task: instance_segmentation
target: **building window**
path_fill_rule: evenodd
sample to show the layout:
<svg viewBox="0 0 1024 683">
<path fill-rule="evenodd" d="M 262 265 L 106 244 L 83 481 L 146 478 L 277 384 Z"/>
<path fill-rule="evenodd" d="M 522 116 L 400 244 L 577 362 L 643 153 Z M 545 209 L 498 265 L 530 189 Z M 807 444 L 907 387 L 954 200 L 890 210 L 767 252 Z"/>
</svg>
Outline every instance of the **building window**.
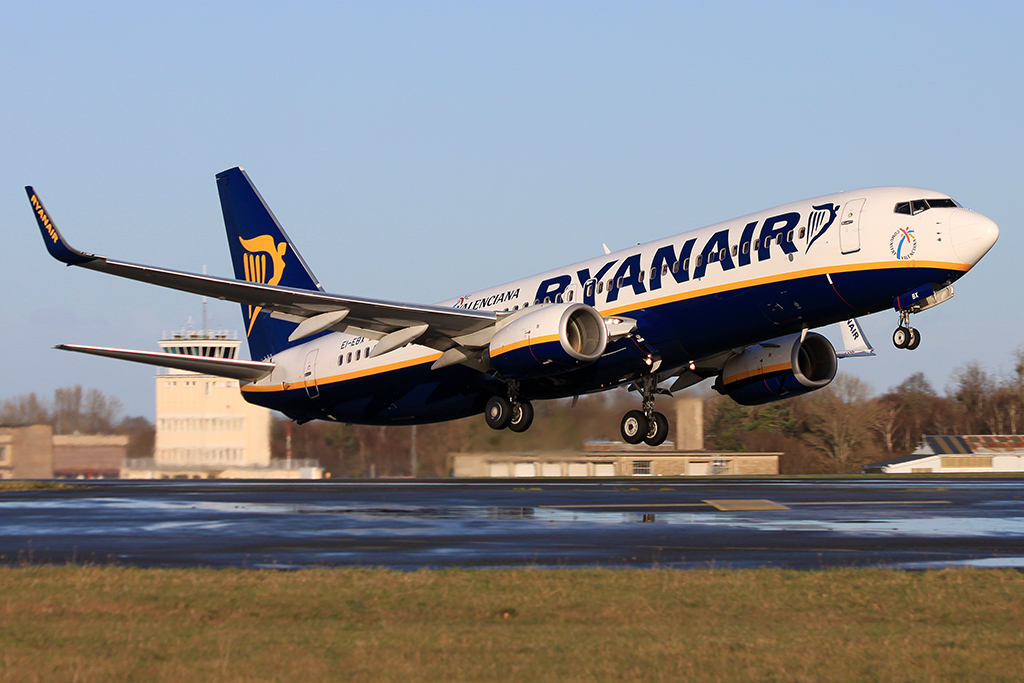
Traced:
<svg viewBox="0 0 1024 683">
<path fill-rule="evenodd" d="M 9 463 L 10 459 L 10 446 L 5 444 L 6 445 L 0 445 L 0 464 L 4 465 Z"/>
<path fill-rule="evenodd" d="M 652 461 L 648 460 L 635 460 L 633 463 L 633 476 L 642 475 L 651 475 L 651 465 Z"/>
</svg>

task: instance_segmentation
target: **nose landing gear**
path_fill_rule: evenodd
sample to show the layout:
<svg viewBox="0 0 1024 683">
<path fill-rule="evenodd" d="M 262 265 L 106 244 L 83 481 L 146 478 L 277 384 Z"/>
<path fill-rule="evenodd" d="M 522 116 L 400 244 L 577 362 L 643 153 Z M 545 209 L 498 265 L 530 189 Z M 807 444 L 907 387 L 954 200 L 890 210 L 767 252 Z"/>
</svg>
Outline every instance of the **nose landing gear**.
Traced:
<svg viewBox="0 0 1024 683">
<path fill-rule="evenodd" d="M 642 409 L 628 411 L 624 416 L 620 425 L 620 432 L 623 439 L 626 443 L 633 444 L 645 443 L 650 446 L 662 445 L 668 436 L 669 424 L 667 417 L 661 413 L 654 410 L 654 398 L 657 393 L 669 393 L 657 388 L 657 379 L 653 376 L 646 376 L 637 384 L 642 396 Z"/>
</svg>

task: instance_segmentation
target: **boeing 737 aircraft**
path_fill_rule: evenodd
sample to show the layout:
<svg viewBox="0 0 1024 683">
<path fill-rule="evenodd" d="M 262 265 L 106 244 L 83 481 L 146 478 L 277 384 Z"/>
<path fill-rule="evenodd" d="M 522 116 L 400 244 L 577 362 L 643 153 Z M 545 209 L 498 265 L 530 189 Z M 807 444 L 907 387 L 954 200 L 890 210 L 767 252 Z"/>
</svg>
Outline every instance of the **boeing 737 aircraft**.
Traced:
<svg viewBox="0 0 1024 683">
<path fill-rule="evenodd" d="M 32 186 L 26 189 L 49 253 L 60 262 L 174 289 L 240 303 L 252 361 L 75 345 L 57 348 L 238 379 L 246 401 L 280 411 L 300 423 L 315 419 L 364 424 L 415 424 L 448 420 L 481 413 L 492 428 L 526 431 L 533 420 L 532 400 L 572 397 L 625 385 L 639 392 L 639 409 L 627 412 L 621 423 L 622 438 L 630 443 L 662 444 L 668 433 L 668 419 L 654 409 L 655 398 L 714 377 L 716 390 L 744 405 L 756 405 L 821 389 L 834 379 L 839 355 L 826 337 L 809 330 L 847 320 L 848 336 L 860 336 L 855 317 L 894 308 L 900 321 L 892 339 L 898 348 L 915 349 L 922 338 L 908 317 L 953 297 L 952 283 L 969 271 L 998 240 L 997 224 L 939 192 L 906 187 L 884 187 L 842 192 L 783 206 L 612 253 L 432 305 L 412 304 L 327 294 L 243 170 L 235 167 L 216 176 L 235 278 L 222 278 L 127 263 L 73 249 L 63 238 Z"/>
</svg>

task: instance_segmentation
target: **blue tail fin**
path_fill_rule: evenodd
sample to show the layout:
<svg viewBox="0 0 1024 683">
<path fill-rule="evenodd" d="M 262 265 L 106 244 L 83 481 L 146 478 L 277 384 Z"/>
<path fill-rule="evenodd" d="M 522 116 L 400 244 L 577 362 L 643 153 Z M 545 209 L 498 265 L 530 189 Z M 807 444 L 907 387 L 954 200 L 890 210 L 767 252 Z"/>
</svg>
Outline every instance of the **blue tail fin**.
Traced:
<svg viewBox="0 0 1024 683">
<path fill-rule="evenodd" d="M 293 288 L 322 291 L 319 283 L 245 172 L 238 167 L 217 174 L 217 182 L 233 266 L 235 279 Z M 296 324 L 272 318 L 262 307 L 242 304 L 242 311 L 251 357 L 255 360 L 262 360 L 294 344 L 288 342 L 288 337 Z"/>
</svg>

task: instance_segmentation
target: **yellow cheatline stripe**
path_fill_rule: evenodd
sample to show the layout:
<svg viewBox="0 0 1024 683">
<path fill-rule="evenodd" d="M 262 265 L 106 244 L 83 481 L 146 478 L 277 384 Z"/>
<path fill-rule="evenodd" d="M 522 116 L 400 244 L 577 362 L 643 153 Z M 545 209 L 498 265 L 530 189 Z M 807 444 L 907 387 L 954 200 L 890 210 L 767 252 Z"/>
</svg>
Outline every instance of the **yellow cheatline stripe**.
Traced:
<svg viewBox="0 0 1024 683">
<path fill-rule="evenodd" d="M 317 386 L 345 381 L 433 362 L 440 358 L 441 353 L 436 352 L 431 353 L 411 359 L 385 365 L 370 367 L 355 371 L 333 375 L 322 378 L 317 378 L 316 382 Z M 268 392 L 302 388 L 306 385 L 302 380 L 298 382 L 269 385 L 247 385 L 242 387 L 242 391 L 259 392 Z"/>
<path fill-rule="evenodd" d="M 555 342 L 559 340 L 559 335 L 555 334 L 536 338 L 517 341 L 490 351 L 491 358 L 509 352 L 531 345 Z"/>
<path fill-rule="evenodd" d="M 900 268 L 937 268 L 967 272 L 972 267 L 966 264 L 932 261 L 909 261 L 879 262 L 823 267 L 785 273 L 701 288 L 609 309 L 600 311 L 603 316 L 621 315 L 633 310 L 655 307 L 670 303 L 750 287 L 829 274 Z"/>
<path fill-rule="evenodd" d="M 771 366 L 755 368 L 745 372 L 732 375 L 728 377 L 723 377 L 723 384 L 727 384 L 739 381 L 755 376 L 788 370 L 792 369 L 792 362 L 785 362 Z"/>
<path fill-rule="evenodd" d="M 675 302 L 742 288 L 810 277 L 817 275 L 896 268 L 923 267 L 967 271 L 972 267 L 964 264 L 930 261 L 895 261 L 825 267 L 774 275 L 688 291 L 655 299 L 645 300 L 616 308 L 599 311 L 603 316 L 620 315 L 634 310 L 647 309 Z M 383 373 L 435 361 L 442 354 L 432 353 L 406 361 L 318 379 L 317 386 Z M 301 388 L 305 385 L 302 381 L 292 383 L 269 385 L 245 385 L 241 391 L 270 392 Z M 534 343 L 548 342 L 551 338 L 546 337 Z M 513 350 L 507 347 L 501 353 Z"/>
</svg>

